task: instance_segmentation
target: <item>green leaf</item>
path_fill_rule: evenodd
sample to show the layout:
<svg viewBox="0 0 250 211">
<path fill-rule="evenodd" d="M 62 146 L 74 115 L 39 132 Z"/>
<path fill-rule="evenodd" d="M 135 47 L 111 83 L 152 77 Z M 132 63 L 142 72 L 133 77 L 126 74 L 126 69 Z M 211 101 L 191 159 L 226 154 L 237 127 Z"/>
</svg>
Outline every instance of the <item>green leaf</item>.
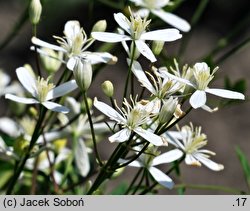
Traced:
<svg viewBox="0 0 250 211">
<path fill-rule="evenodd" d="M 236 148 L 236 152 L 241 164 L 244 174 L 247 184 L 250 190 L 250 166 L 246 156 L 242 150 L 237 146 Z"/>
<path fill-rule="evenodd" d="M 0 190 L 4 189 L 3 188 L 10 179 L 13 173 L 13 166 L 11 164 L 4 162 L 0 161 L 0 170 L 1 168 L 0 175 Z"/>
</svg>

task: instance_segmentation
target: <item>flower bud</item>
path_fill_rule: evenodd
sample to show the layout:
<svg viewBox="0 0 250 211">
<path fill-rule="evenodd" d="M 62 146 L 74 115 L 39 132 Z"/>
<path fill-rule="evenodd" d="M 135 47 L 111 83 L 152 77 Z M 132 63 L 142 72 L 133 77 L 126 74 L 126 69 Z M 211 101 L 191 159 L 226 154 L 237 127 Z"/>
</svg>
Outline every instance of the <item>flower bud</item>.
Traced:
<svg viewBox="0 0 250 211">
<path fill-rule="evenodd" d="M 169 121 L 173 115 L 176 109 L 178 102 L 177 98 L 170 97 L 169 99 L 164 101 L 163 104 L 163 105 L 159 114 L 159 121 L 162 125 L 163 124 Z"/>
<path fill-rule="evenodd" d="M 40 0 L 32 0 L 30 4 L 29 12 L 29 16 L 31 23 L 35 25 L 40 21 L 40 17 L 42 12 L 42 6 L 40 2 Z"/>
<path fill-rule="evenodd" d="M 47 55 L 41 54 L 40 55 L 41 61 L 44 68 L 49 74 L 54 73 L 60 68 L 61 64 L 62 56 L 63 56 L 61 52 L 57 53 L 53 50 L 48 48 L 42 48 L 41 50 L 45 52 L 46 54 Z"/>
<path fill-rule="evenodd" d="M 106 20 L 98 20 L 100 21 L 96 22 L 92 29 L 92 32 L 104 32 L 106 30 L 107 24 Z"/>
<path fill-rule="evenodd" d="M 159 55 L 163 49 L 164 45 L 164 41 L 153 41 L 152 48 L 152 50 L 155 55 Z"/>
<path fill-rule="evenodd" d="M 77 59 L 74 67 L 73 72 L 76 82 L 79 88 L 84 92 L 86 92 L 90 85 L 92 81 L 92 68 L 91 64 L 89 60 L 82 59 L 78 58 L 80 59 Z"/>
<path fill-rule="evenodd" d="M 103 82 L 101 86 L 102 86 L 102 89 L 104 93 L 107 97 L 112 97 L 114 93 L 114 88 L 112 82 L 108 81 L 110 80 L 105 80 L 107 81 Z"/>
<path fill-rule="evenodd" d="M 14 151 L 19 157 L 20 155 L 20 157 L 26 153 L 29 146 L 29 142 L 22 137 L 19 137 L 21 138 L 16 139 L 13 146 Z"/>
</svg>

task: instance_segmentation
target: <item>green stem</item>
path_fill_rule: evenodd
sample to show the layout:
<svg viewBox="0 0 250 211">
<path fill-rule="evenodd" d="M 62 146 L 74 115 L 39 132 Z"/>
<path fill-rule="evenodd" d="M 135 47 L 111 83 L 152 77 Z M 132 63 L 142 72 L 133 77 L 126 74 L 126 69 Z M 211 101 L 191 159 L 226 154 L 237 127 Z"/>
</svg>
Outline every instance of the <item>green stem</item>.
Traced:
<svg viewBox="0 0 250 211">
<path fill-rule="evenodd" d="M 93 125 L 93 123 L 89 107 L 87 98 L 87 94 L 88 93 L 84 92 L 83 97 L 87 113 L 90 126 L 91 132 L 94 148 L 95 154 L 99 165 L 102 166 L 103 166 L 100 156 L 98 152 L 97 146 L 97 142 L 95 137 L 95 133 Z"/>
<path fill-rule="evenodd" d="M 135 43 L 136 42 L 132 41 L 132 51 L 131 60 L 129 66 L 128 72 L 125 84 L 124 92 L 123 97 L 123 99 L 126 98 L 128 89 L 129 81 L 131 78 L 131 83 L 132 81 L 131 77 L 132 71 L 132 66 L 134 61 L 135 53 L 136 48 Z M 131 85 L 131 91 L 133 91 L 133 86 L 132 88 L 133 83 L 132 82 Z"/>
<path fill-rule="evenodd" d="M 218 59 L 217 59 L 215 63 L 218 64 L 222 63 L 223 62 L 230 57 L 241 50 L 243 48 L 247 47 L 249 45 L 250 41 L 250 37 L 249 37 L 243 41 L 239 44 L 226 53 Z"/>
<path fill-rule="evenodd" d="M 143 173 L 141 179 L 134 190 L 132 194 L 133 195 L 135 195 L 136 191 L 137 192 L 141 185 L 143 181 L 146 174 L 146 171 L 148 170 L 144 169 L 143 168 Z"/>
<path fill-rule="evenodd" d="M 143 169 L 144 168 L 140 168 L 135 176 L 132 181 L 130 185 L 125 193 L 125 195 L 129 195 L 128 194 L 131 190 L 136 181 L 141 173 Z"/>
<path fill-rule="evenodd" d="M 43 121 L 47 110 L 43 107 L 41 106 L 40 114 L 35 128 L 31 139 L 29 147 L 27 151 L 26 155 L 23 156 L 19 162 L 16 170 L 14 173 L 14 174 L 7 189 L 6 194 L 8 195 L 12 194 L 14 187 L 20 175 L 24 168 L 26 162 L 30 155 L 30 153 L 34 146 L 38 138 L 41 133 L 41 129 L 42 123 Z"/>
</svg>

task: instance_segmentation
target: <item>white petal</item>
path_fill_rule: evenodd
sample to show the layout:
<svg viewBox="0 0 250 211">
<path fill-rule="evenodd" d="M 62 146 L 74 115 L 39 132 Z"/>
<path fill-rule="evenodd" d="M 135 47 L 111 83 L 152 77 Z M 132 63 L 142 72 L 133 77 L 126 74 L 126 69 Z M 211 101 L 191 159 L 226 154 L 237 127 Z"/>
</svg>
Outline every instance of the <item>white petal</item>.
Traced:
<svg viewBox="0 0 250 211">
<path fill-rule="evenodd" d="M 218 107 L 213 108 L 213 109 L 206 105 L 203 105 L 201 108 L 206 111 L 212 113 L 218 111 Z"/>
<path fill-rule="evenodd" d="M 191 154 L 187 154 L 185 158 L 185 161 L 187 165 L 200 166 L 201 166 L 200 162 L 192 155 Z"/>
<path fill-rule="evenodd" d="M 118 25 L 128 33 L 130 34 L 131 33 L 130 30 L 130 22 L 127 18 L 126 16 L 125 16 L 121 13 L 115 13 L 114 16 L 115 21 L 119 24 Z"/>
<path fill-rule="evenodd" d="M 149 170 L 149 171 L 155 180 L 160 184 L 165 187 L 169 189 L 172 189 L 174 185 L 174 183 L 170 177 L 169 177 L 161 171 L 158 169 L 154 167 L 150 167 Z"/>
<path fill-rule="evenodd" d="M 77 58 L 75 57 L 71 57 L 67 62 L 67 68 L 72 71 L 73 71 L 74 68 L 76 63 Z"/>
<path fill-rule="evenodd" d="M 109 53 L 105 52 L 84 52 L 81 56 L 85 57 L 85 58 L 91 62 L 91 64 L 106 63 L 107 63 L 113 60 L 115 57 Z"/>
<path fill-rule="evenodd" d="M 11 80 L 9 75 L 8 75 L 0 69 L 0 79 L 1 77 L 0 82 L 0 88 L 5 87 L 9 84 Z"/>
<path fill-rule="evenodd" d="M 142 68 L 139 62 L 135 61 L 134 61 L 132 65 L 132 71 L 137 78 L 140 83 L 153 94 L 156 94 L 156 90 L 155 89 L 152 85 L 151 83 L 146 76 L 146 75 L 142 69 Z M 132 62 L 130 61 L 132 60 L 128 59 L 128 63 Z"/>
<path fill-rule="evenodd" d="M 131 38 L 129 36 L 125 35 L 118 34 L 114 33 L 104 32 L 92 32 L 91 34 L 93 38 L 100 41 L 114 43 L 123 41 L 127 40 L 131 40 Z"/>
<path fill-rule="evenodd" d="M 66 37 L 71 39 L 75 37 L 80 31 L 80 25 L 79 21 L 73 20 L 69 21 L 67 21 L 64 27 L 64 33 L 66 36 Z"/>
<path fill-rule="evenodd" d="M 11 119 L 6 117 L 2 117 L 1 119 L 0 117 L 0 131 L 1 131 L 12 137 L 18 137 L 20 134 L 21 130 L 17 123 Z"/>
<path fill-rule="evenodd" d="M 74 90 L 78 87 L 75 81 L 76 80 L 72 80 L 67 82 L 63 84 L 62 84 L 55 88 L 49 91 L 48 95 L 47 93 L 46 101 L 57 98 L 58 97 L 60 97 L 67 94 L 68 93 Z"/>
<path fill-rule="evenodd" d="M 206 95 L 205 91 L 200 90 L 196 90 L 192 95 L 193 96 L 191 96 L 189 101 L 192 107 L 196 109 L 197 108 L 204 106 L 206 102 Z"/>
<path fill-rule="evenodd" d="M 159 73 L 160 73 L 159 75 L 164 78 L 176 80 L 177 81 L 188 85 L 194 87 L 194 86 L 191 82 L 187 80 L 176 76 L 168 72 L 166 68 L 165 67 L 161 67 L 160 69 L 159 67 Z"/>
<path fill-rule="evenodd" d="M 109 137 L 109 140 L 111 143 L 116 142 L 124 142 L 128 140 L 131 134 L 131 131 L 129 129 L 125 128 L 121 130 L 113 135 Z"/>
<path fill-rule="evenodd" d="M 142 163 L 136 160 L 134 161 L 132 161 L 132 162 L 128 164 L 128 166 L 135 167 L 143 167 Z M 117 161 L 122 164 L 125 163 L 126 163 L 130 160 L 120 159 Z"/>
<path fill-rule="evenodd" d="M 212 88 L 214 89 L 207 88 L 205 91 L 208 93 L 219 96 L 225 98 L 233 99 L 237 99 L 244 100 L 245 98 L 245 96 L 241 93 L 233 91 L 222 89 L 216 89 Z"/>
<path fill-rule="evenodd" d="M 7 146 L 1 136 L 0 137 L 0 152 L 6 152 L 8 147 Z"/>
<path fill-rule="evenodd" d="M 108 105 L 104 103 L 97 100 L 97 98 L 95 98 L 94 101 L 94 106 L 100 111 L 109 117 L 110 117 L 111 120 L 114 120 L 118 122 L 119 123 L 125 123 L 126 121 L 118 112 Z"/>
<path fill-rule="evenodd" d="M 78 169 L 81 176 L 86 177 L 90 170 L 90 164 L 88 155 L 87 151 L 87 147 L 85 145 L 83 140 L 81 139 L 80 138 L 77 142 L 77 145 L 75 151 L 75 157 L 76 165 Z"/>
<path fill-rule="evenodd" d="M 174 41 L 181 38 L 182 36 L 179 32 L 179 30 L 175 29 L 165 29 L 161 30 L 158 30 L 147 32 L 141 35 L 140 39 L 145 40 L 156 40 L 168 42 Z"/>
<path fill-rule="evenodd" d="M 140 53 L 152 62 L 156 62 L 157 60 L 154 55 L 150 48 L 149 48 L 147 44 L 145 44 L 145 42 L 141 40 L 136 40 L 135 42 L 136 46 Z"/>
<path fill-rule="evenodd" d="M 183 152 L 182 151 L 178 149 L 174 149 L 174 150 L 169 151 L 158 156 L 154 158 L 151 165 L 153 166 L 165 163 L 170 163 L 179 159 L 183 154 Z"/>
<path fill-rule="evenodd" d="M 57 51 L 68 52 L 63 48 L 61 47 L 56 45 L 50 44 L 41 40 L 36 37 L 32 37 L 31 42 L 32 40 L 32 43 L 39 46 L 49 48 Z"/>
<path fill-rule="evenodd" d="M 142 129 L 144 128 L 138 127 L 134 129 L 134 133 L 135 132 L 143 138 L 156 146 L 162 146 L 164 144 L 163 139 L 159 136 L 147 130 Z"/>
<path fill-rule="evenodd" d="M 214 171 L 219 171 L 224 169 L 224 166 L 221 164 L 216 163 L 207 158 L 201 154 L 196 154 L 195 157 L 202 163 L 210 169 Z"/>
<path fill-rule="evenodd" d="M 36 83 L 34 78 L 31 74 L 26 68 L 22 67 L 16 69 L 16 73 L 19 80 L 23 86 L 28 92 L 32 94 L 33 97 L 36 97 L 36 92 L 37 92 L 35 88 L 36 87 Z"/>
<path fill-rule="evenodd" d="M 47 101 L 45 102 L 43 102 L 42 105 L 44 105 L 47 109 L 57 112 L 64 113 L 68 113 L 70 110 L 67 108 L 59 104 L 53 102 Z"/>
<path fill-rule="evenodd" d="M 182 31 L 187 32 L 191 29 L 191 27 L 189 23 L 185 20 L 171 13 L 165 11 L 161 9 L 157 9 L 159 10 L 151 10 L 151 12 L 160 18 L 164 21 L 173 26 L 177 28 Z"/>
<path fill-rule="evenodd" d="M 10 94 L 6 94 L 5 97 L 7 99 L 9 99 L 16 102 L 27 104 L 36 104 L 40 102 L 35 99 L 31 98 L 28 98 L 20 97 Z"/>
</svg>

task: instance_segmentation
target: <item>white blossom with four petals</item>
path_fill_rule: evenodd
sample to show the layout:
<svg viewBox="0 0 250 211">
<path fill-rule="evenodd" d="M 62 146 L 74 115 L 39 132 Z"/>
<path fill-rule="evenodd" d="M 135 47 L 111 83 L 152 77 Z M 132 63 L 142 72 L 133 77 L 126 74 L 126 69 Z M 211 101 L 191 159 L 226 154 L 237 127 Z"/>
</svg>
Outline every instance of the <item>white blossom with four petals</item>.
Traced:
<svg viewBox="0 0 250 211">
<path fill-rule="evenodd" d="M 182 36 L 177 29 L 172 28 L 168 29 L 157 30 L 148 32 L 146 32 L 146 28 L 147 28 L 150 22 L 146 20 L 146 18 L 143 19 L 139 16 L 131 13 L 130 20 L 125 16 L 121 13 L 114 13 L 114 19 L 122 29 L 126 31 L 129 35 L 122 34 L 118 33 L 102 32 L 92 32 L 91 34 L 93 38 L 100 41 L 114 43 L 119 42 L 130 41 L 134 42 L 138 51 L 144 56 L 152 62 L 154 62 L 157 60 L 152 51 L 145 42 L 145 40 L 156 40 L 168 42 L 174 41 L 180 39 Z"/>
<path fill-rule="evenodd" d="M 113 135 L 109 137 L 109 142 L 123 142 L 127 141 L 130 137 L 133 131 L 140 136 L 154 145 L 159 146 L 163 145 L 165 143 L 162 137 L 159 136 L 148 130 L 142 128 L 143 124 L 150 122 L 150 118 L 155 111 L 159 109 L 159 105 L 154 102 L 148 102 L 144 104 L 140 102 L 135 103 L 133 106 L 129 105 L 125 98 L 124 102 L 125 108 L 119 109 L 121 114 L 114 109 L 105 103 L 98 101 L 96 97 L 94 100 L 94 106 L 100 111 L 106 115 L 112 120 L 116 121 L 120 125 L 122 126 L 122 129 Z"/>
<path fill-rule="evenodd" d="M 54 45 L 41 40 L 36 37 L 32 37 L 32 43 L 38 46 L 47 48 L 52 49 L 56 51 L 63 52 L 66 56 L 65 61 L 62 61 L 68 64 L 67 65 L 68 69 L 73 70 L 74 67 L 76 62 L 77 57 L 78 57 L 89 60 L 92 64 L 114 62 L 116 61 L 116 57 L 115 57 L 109 53 L 105 52 L 93 52 L 87 51 L 87 48 L 92 44 L 94 40 L 92 38 L 88 39 L 86 34 L 84 30 L 80 27 L 80 23 L 76 20 L 72 20 L 65 23 L 64 32 L 65 37 L 61 38 L 63 37 L 54 36 L 57 40 L 57 41 L 60 45 L 61 46 Z M 50 56 L 44 51 L 41 50 L 43 49 L 38 49 L 38 52 L 44 55 Z M 59 58 L 54 58 L 57 59 Z"/>
<path fill-rule="evenodd" d="M 57 103 L 51 101 L 51 100 L 62 96 L 74 90 L 78 87 L 75 81 L 76 80 L 72 80 L 58 86 L 59 87 L 54 87 L 54 85 L 47 80 L 44 79 L 39 77 L 36 81 L 34 74 L 24 67 L 19 67 L 21 68 L 17 68 L 16 73 L 19 80 L 23 86 L 33 97 L 34 98 L 30 98 L 20 97 L 10 94 L 6 94 L 4 98 L 9 99 L 20 103 L 29 104 L 41 104 L 48 109 L 56 112 L 60 112 L 65 113 L 69 112 L 69 109 Z"/>
</svg>

